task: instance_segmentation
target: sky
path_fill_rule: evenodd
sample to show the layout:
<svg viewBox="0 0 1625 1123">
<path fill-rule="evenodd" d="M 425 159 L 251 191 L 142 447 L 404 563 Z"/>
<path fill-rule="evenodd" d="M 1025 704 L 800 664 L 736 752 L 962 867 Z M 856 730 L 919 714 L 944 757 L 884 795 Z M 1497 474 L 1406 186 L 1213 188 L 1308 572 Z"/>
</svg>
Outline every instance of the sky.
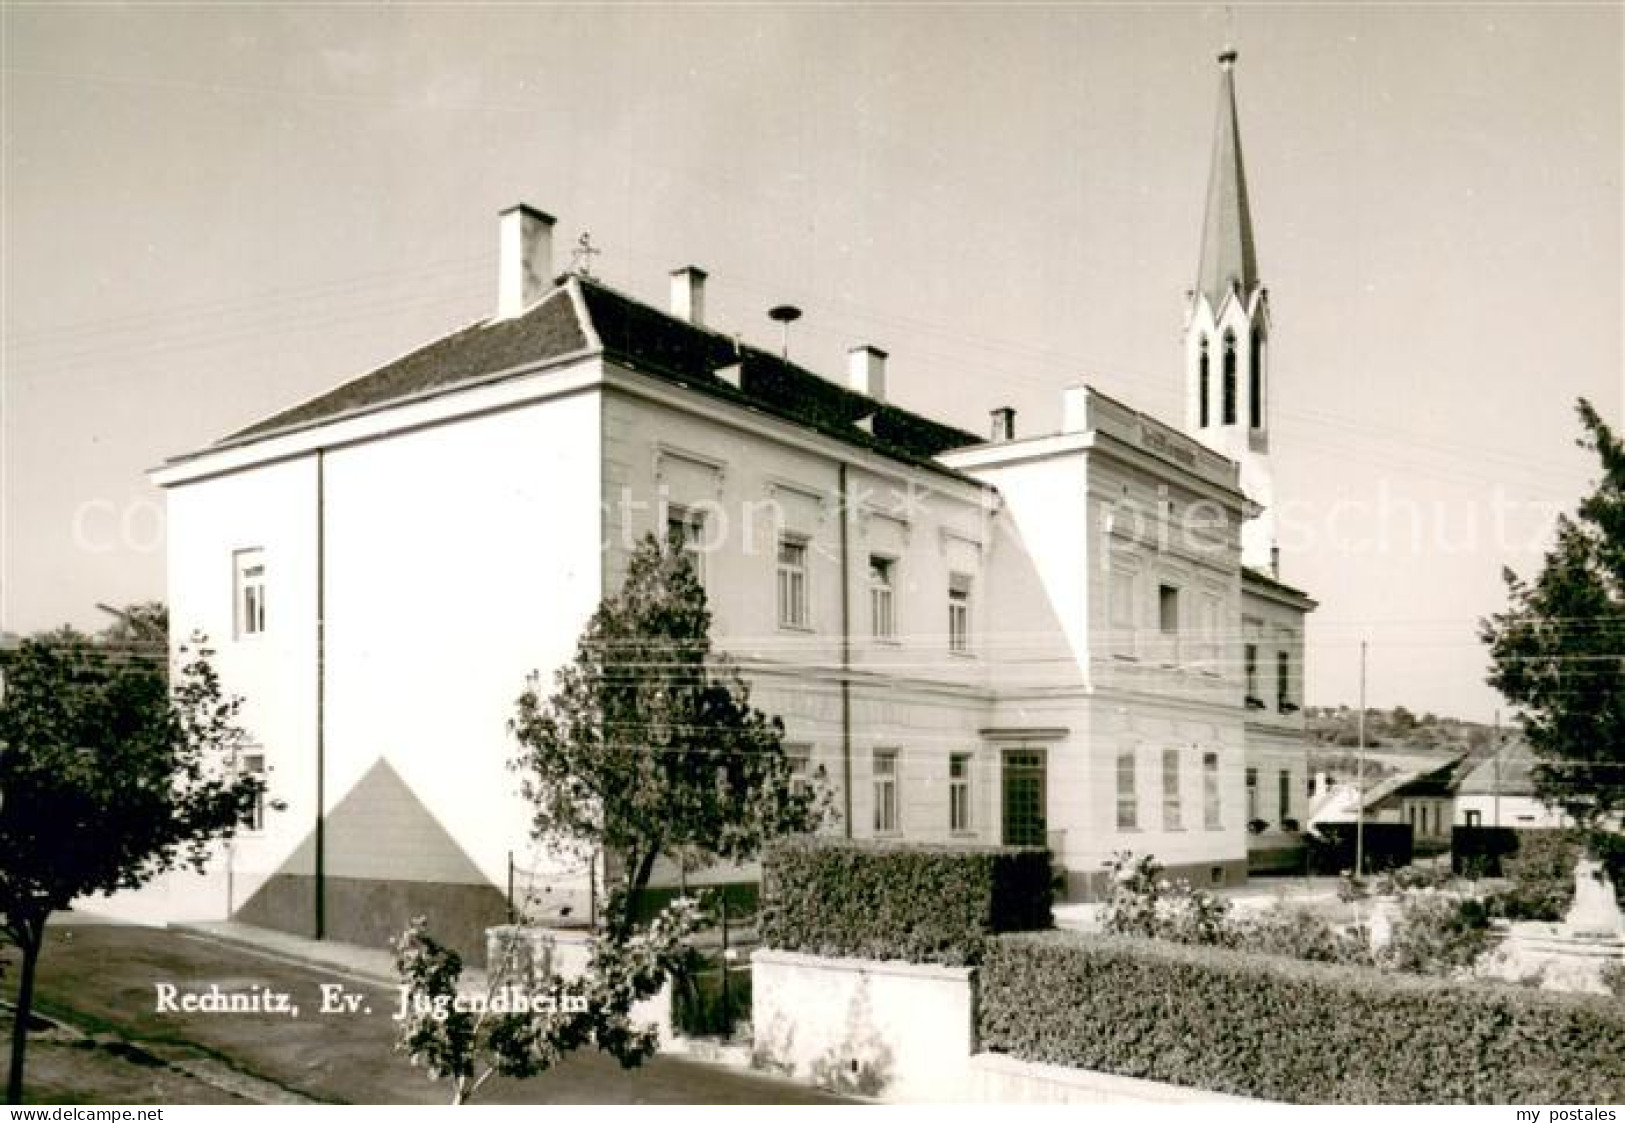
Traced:
<svg viewBox="0 0 1625 1123">
<path fill-rule="evenodd" d="M 599 277 L 663 307 L 669 269 L 692 262 L 708 270 L 707 321 L 766 346 L 779 338 L 764 310 L 787 301 L 805 310 L 791 341 L 798 362 L 838 376 L 846 347 L 871 342 L 890 352 L 888 396 L 903 406 L 982 432 L 993 407 L 1014 406 L 1022 434 L 1058 429 L 1063 388 L 1081 381 L 1180 424 L 1185 291 L 1193 284 L 1218 81 L 1216 50 L 1234 40 L 1239 111 L 1261 272 L 1272 306 L 1272 456 L 1282 516 L 1282 577 L 1320 600 L 1308 630 L 1308 702 L 1355 703 L 1364 641 L 1370 703 L 1486 720 L 1496 711 L 1476 621 L 1506 604 L 1501 569 L 1536 570 L 1557 512 L 1572 508 L 1596 473 L 1576 441 L 1579 396 L 1622 423 L 1622 9 L 1619 5 L 1222 5 L 680 6 L 38 6 L 4 3 L 0 21 L 0 628 L 105 624 L 96 607 L 164 596 L 163 501 L 145 471 L 494 310 L 497 212 L 521 200 L 557 215 L 560 251 L 589 231 Z"/>
</svg>

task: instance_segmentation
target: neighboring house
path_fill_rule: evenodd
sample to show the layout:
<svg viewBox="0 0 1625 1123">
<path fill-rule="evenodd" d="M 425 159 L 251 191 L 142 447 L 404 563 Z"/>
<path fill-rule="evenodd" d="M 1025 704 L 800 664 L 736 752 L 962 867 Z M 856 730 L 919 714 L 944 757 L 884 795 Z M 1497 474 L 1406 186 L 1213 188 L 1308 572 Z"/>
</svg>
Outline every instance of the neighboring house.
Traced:
<svg viewBox="0 0 1625 1123">
<path fill-rule="evenodd" d="M 865 839 L 1051 846 L 1073 896 L 1092 892 L 1111 853 L 1132 848 L 1204 883 L 1235 883 L 1247 874 L 1248 776 L 1267 776 L 1270 823 L 1303 814 L 1303 617 L 1314 602 L 1276 579 L 1272 529 L 1258 527 L 1268 484 L 1264 293 L 1256 272 L 1227 51 L 1199 283 L 1188 328 L 1189 434 L 1081 385 L 1064 391 L 1060 431 L 1019 437 L 1013 410 L 994 410 L 991 440 L 922 417 L 889 400 L 885 351 L 859 345 L 837 383 L 707 323 L 704 272 L 691 266 L 671 274 L 671 306 L 661 311 L 582 273 L 554 277 L 551 218 L 523 205 L 502 213 L 496 314 L 155 471 L 168 499 L 170 607 L 176 635 L 207 631 L 258 744 L 250 759 L 288 810 L 260 816 L 232 851 L 227 885 L 209 881 L 200 911 L 323 936 L 375 943 L 424 913 L 460 947 L 477 948 L 482 927 L 502 918 L 509 853 L 527 854 L 528 813 L 515 794 L 505 722 L 530 670 L 548 682 L 601 598 L 619 586 L 632 545 L 650 531 L 686 542 L 713 603 L 715 644 L 738 662 L 760 707 L 783 718 L 798 767 L 823 770 L 836 795 L 837 831 Z"/>
<path fill-rule="evenodd" d="M 1319 778 L 1310 818 L 1311 829 L 1330 823 L 1353 823 L 1363 802 L 1366 823 L 1403 824 L 1411 826 L 1415 849 L 1420 853 L 1439 852 L 1449 847 L 1459 783 L 1479 761 L 1479 757 L 1464 751 L 1449 758 L 1445 763 L 1396 773 L 1368 786 L 1362 796 L 1359 786 L 1347 782 L 1335 783 Z"/>
<path fill-rule="evenodd" d="M 1457 789 L 1454 810 L 1454 823 L 1461 826 L 1506 827 L 1520 829 L 1555 829 L 1573 826 L 1572 819 L 1560 809 L 1548 806 L 1539 799 L 1530 772 L 1534 759 L 1526 740 L 1514 736 L 1497 752 L 1479 761 L 1462 779 Z"/>
</svg>

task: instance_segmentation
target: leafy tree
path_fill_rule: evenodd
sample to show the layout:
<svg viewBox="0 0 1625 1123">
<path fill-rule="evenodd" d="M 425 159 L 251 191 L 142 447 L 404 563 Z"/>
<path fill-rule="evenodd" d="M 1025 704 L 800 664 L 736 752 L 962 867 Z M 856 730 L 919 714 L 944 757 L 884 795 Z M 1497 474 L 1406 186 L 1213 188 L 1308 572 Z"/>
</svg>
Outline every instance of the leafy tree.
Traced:
<svg viewBox="0 0 1625 1123">
<path fill-rule="evenodd" d="M 229 835 L 251 808 L 260 788 L 257 779 L 236 777 L 230 764 L 245 735 L 236 723 L 241 700 L 225 695 L 200 637 L 186 650 L 172 689 L 166 654 L 145 642 L 133 644 L 63 630 L 26 640 L 5 656 L 4 693 L 0 713 L 0 932 L 22 952 L 7 1098 L 20 1103 L 33 986 L 48 916 L 80 897 L 139 887 L 157 874 L 181 865 L 202 869 L 212 840 Z"/>
<path fill-rule="evenodd" d="M 713 859 L 748 859 L 773 837 L 815 830 L 828 810 L 828 797 L 820 785 L 798 782 L 782 746 L 783 722 L 751 707 L 746 683 L 726 658 L 713 651 L 706 594 L 681 550 L 666 548 L 651 534 L 632 552 L 623 589 L 603 601 L 581 635 L 574 660 L 556 672 L 554 693 L 544 701 L 533 675 L 510 726 L 521 748 L 513 764 L 521 776 L 524 795 L 534 804 L 533 834 L 540 841 L 601 847 L 624 858 L 624 880 L 611 897 L 609 922 L 612 934 L 623 939 L 632 932 L 654 863 L 662 855 L 679 862 L 698 854 Z"/>
<path fill-rule="evenodd" d="M 533 962 L 520 963 L 516 945 L 510 944 L 506 963 L 492 964 L 483 997 L 460 993 L 461 957 L 435 940 L 419 918 L 395 944 L 395 963 L 405 988 L 405 1013 L 395 1045 L 434 1079 L 450 1078 L 453 1104 L 466 1104 L 494 1076 L 526 1078 L 541 1074 L 574 1050 L 592 1045 L 615 1057 L 626 1068 L 636 1067 L 654 1054 L 658 1045 L 658 1029 L 634 1024 L 630 1014 L 635 1003 L 654 997 L 668 976 L 683 969 L 692 953 L 688 942 L 698 921 L 693 901 L 682 900 L 665 909 L 644 932 L 623 940 L 601 934 L 592 939 L 586 971 L 575 977 L 540 973 Z"/>
<path fill-rule="evenodd" d="M 1625 447 L 1584 398 L 1577 408 L 1586 431 L 1577 444 L 1598 455 L 1604 472 L 1594 491 L 1582 500 L 1574 517 L 1559 516 L 1554 543 L 1545 556 L 1542 571 L 1530 582 L 1504 570 L 1509 602 L 1507 610 L 1481 622 L 1481 636 L 1490 648 L 1491 668 L 1488 679 L 1516 708 L 1535 760 L 1531 773 L 1538 795 L 1568 812 L 1581 826 L 1595 826 L 1625 807 Z"/>
</svg>

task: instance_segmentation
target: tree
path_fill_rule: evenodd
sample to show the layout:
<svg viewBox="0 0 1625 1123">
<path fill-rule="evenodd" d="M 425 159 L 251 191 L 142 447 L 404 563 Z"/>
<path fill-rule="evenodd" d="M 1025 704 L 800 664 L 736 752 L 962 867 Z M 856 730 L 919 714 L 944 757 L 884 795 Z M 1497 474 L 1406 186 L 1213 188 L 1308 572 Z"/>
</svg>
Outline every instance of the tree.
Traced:
<svg viewBox="0 0 1625 1123">
<path fill-rule="evenodd" d="M 434 940 L 420 917 L 395 943 L 395 966 L 403 981 L 403 1015 L 395 1046 L 428 1071 L 431 1079 L 450 1078 L 453 1104 L 466 1104 L 495 1075 L 524 1079 L 543 1073 L 572 1051 L 592 1044 L 632 1069 L 653 1055 L 658 1045 L 658 1029 L 634 1024 L 630 1014 L 635 1003 L 654 997 L 668 976 L 683 969 L 692 952 L 688 941 L 697 923 L 694 903 L 683 899 L 666 908 L 645 931 L 624 940 L 601 934 L 592 939 L 586 971 L 575 977 L 540 973 L 533 961 L 518 962 L 517 945 L 510 944 L 504 962 L 489 964 L 487 992 L 481 997 L 461 994 L 462 957 Z"/>
<path fill-rule="evenodd" d="M 0 715 L 0 930 L 22 953 L 7 1094 L 8 1102 L 21 1102 L 27 1024 L 48 915 L 83 896 L 139 887 L 161 872 L 183 865 L 202 870 L 213 839 L 229 835 L 251 808 L 260 788 L 258 779 L 235 776 L 229 762 L 245 736 L 236 722 L 241 699 L 226 696 L 200 637 L 182 651 L 182 665 L 171 689 L 166 654 L 143 642 L 134 645 L 65 629 L 26 640 L 6 656 Z"/>
<path fill-rule="evenodd" d="M 1481 623 L 1480 633 L 1490 650 L 1491 666 L 1488 681 L 1514 705 L 1535 760 L 1531 773 L 1538 794 L 1547 802 L 1563 808 L 1583 827 L 1594 827 L 1625 807 L 1625 448 L 1588 401 L 1582 399 L 1577 408 L 1586 432 L 1576 443 L 1599 456 L 1603 473 L 1593 492 L 1582 500 L 1574 517 L 1559 516 L 1554 542 L 1537 577 L 1527 583 L 1509 569 L 1504 571 L 1510 605 Z"/>
<path fill-rule="evenodd" d="M 828 796 L 820 784 L 798 781 L 783 750 L 783 722 L 750 706 L 748 688 L 734 666 L 712 648 L 707 597 L 682 550 L 665 548 L 650 534 L 633 551 L 622 590 L 601 603 L 580 637 L 575 659 L 557 672 L 552 697 L 541 699 L 534 674 L 519 700 L 511 728 L 521 748 L 513 764 L 521 776 L 524 795 L 534 805 L 533 834 L 539 841 L 599 846 L 624 858 L 624 877 L 610 903 L 611 932 L 623 938 L 633 930 L 654 863 L 661 855 L 680 862 L 696 853 L 716 860 L 753 857 L 773 837 L 815 830 L 828 810 Z"/>
</svg>

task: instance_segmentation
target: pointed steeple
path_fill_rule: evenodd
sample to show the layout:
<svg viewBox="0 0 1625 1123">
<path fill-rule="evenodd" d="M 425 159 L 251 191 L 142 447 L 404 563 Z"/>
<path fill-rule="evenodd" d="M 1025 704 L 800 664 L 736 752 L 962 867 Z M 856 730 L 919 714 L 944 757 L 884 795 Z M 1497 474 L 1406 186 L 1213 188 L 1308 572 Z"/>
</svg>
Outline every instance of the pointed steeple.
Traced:
<svg viewBox="0 0 1625 1123">
<path fill-rule="evenodd" d="M 1250 211 L 1235 102 L 1233 70 L 1238 53 L 1229 45 L 1218 55 L 1221 71 L 1218 111 L 1212 155 L 1196 293 L 1207 297 L 1214 314 L 1218 313 L 1226 296 L 1234 286 L 1245 302 L 1259 285 Z"/>
</svg>

